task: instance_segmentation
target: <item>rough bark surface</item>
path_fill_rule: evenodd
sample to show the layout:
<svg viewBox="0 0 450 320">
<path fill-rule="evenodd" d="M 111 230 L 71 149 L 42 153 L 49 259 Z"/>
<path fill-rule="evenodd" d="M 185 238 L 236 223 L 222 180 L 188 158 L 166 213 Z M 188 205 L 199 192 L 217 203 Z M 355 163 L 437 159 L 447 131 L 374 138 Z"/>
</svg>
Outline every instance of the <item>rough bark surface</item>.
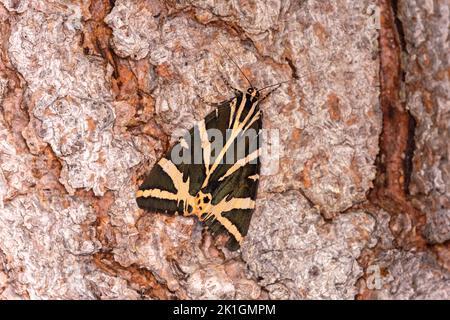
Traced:
<svg viewBox="0 0 450 320">
<path fill-rule="evenodd" d="M 449 1 L 356 1 L 348 0 L 318 1 L 261 0 L 243 1 L 160 1 L 156 0 L 26 1 L 0 0 L 0 299 L 356 299 L 450 299 L 450 173 L 449 154 L 450 94 Z M 271 140 L 281 156 L 265 163 L 255 210 L 249 232 L 240 251 L 230 252 L 208 234 L 195 219 L 142 212 L 136 205 L 134 194 L 142 178 L 181 133 L 212 110 L 212 105 L 233 96 L 226 83 L 243 90 L 249 85 L 219 44 L 224 46 L 256 88 L 291 79 L 263 101 L 264 128 L 279 131 Z"/>
</svg>

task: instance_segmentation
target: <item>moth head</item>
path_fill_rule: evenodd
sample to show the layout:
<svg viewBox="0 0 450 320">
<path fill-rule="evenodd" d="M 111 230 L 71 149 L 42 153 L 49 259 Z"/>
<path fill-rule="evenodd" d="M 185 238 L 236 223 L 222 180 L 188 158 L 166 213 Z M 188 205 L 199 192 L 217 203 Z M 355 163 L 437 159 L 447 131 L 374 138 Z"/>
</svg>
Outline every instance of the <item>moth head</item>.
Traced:
<svg viewBox="0 0 450 320">
<path fill-rule="evenodd" d="M 252 100 L 260 98 L 259 97 L 259 91 L 255 88 L 251 87 L 247 89 L 247 94 L 251 96 Z"/>
</svg>

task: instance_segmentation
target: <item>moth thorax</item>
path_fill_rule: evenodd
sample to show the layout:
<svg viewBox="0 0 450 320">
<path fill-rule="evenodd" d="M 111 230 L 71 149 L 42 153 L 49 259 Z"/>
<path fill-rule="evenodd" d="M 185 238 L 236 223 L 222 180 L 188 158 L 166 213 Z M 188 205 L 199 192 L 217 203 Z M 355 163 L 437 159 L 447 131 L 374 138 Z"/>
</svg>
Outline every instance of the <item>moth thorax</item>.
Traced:
<svg viewBox="0 0 450 320">
<path fill-rule="evenodd" d="M 206 194 L 201 191 L 199 191 L 195 197 L 191 198 L 191 200 L 185 213 L 185 215 L 196 215 L 200 221 L 202 221 L 206 219 L 211 210 L 210 210 L 212 206 L 211 202 L 212 198 L 211 194 L 209 193 Z"/>
</svg>

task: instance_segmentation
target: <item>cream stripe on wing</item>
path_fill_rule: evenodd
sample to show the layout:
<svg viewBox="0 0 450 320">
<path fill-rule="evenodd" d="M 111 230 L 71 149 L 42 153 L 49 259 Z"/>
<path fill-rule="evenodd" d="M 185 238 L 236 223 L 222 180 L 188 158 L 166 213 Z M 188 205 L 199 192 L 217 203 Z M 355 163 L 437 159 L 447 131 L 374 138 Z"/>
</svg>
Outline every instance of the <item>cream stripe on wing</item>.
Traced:
<svg viewBox="0 0 450 320">
<path fill-rule="evenodd" d="M 233 235 L 237 242 L 241 243 L 243 238 L 242 235 L 233 223 L 228 219 L 222 215 L 223 212 L 227 212 L 236 209 L 255 209 L 255 201 L 250 198 L 233 198 L 228 201 L 224 198 L 223 200 L 216 205 L 212 207 L 211 211 L 205 219 L 211 218 L 211 216 L 221 223 L 228 232 Z"/>
<path fill-rule="evenodd" d="M 186 182 L 183 179 L 183 175 L 173 163 L 169 159 L 163 158 L 157 163 L 162 169 L 171 179 L 174 186 L 177 191 L 178 192 L 174 193 L 165 190 L 157 189 L 152 189 L 140 190 L 136 193 L 136 197 L 144 197 L 146 198 L 151 197 L 161 199 L 172 200 L 177 201 L 178 205 L 180 201 L 184 201 L 185 211 L 193 197 L 189 194 L 189 177 Z"/>
<path fill-rule="evenodd" d="M 232 235 L 240 245 L 243 239 L 242 235 L 236 227 L 237 226 L 233 225 L 231 221 L 225 217 L 224 217 L 220 215 L 216 217 L 217 221 L 219 221 L 224 228 Z"/>
<path fill-rule="evenodd" d="M 253 103 L 252 106 L 243 122 L 238 122 L 243 109 L 245 106 L 246 99 L 244 95 L 240 106 L 229 138 L 225 144 L 216 158 L 207 175 L 202 185 L 202 188 L 206 187 L 209 181 L 209 179 L 212 174 L 217 168 L 220 163 L 231 145 L 233 145 L 234 141 L 250 118 L 255 111 L 258 102 Z"/>
<path fill-rule="evenodd" d="M 240 118 L 243 111 L 245 107 L 246 101 L 247 101 L 246 96 L 244 93 L 242 96 L 242 99 L 237 112 L 236 116 L 234 120 L 233 129 L 234 131 L 240 124 Z"/>
<path fill-rule="evenodd" d="M 244 127 L 243 132 L 246 132 L 251 126 L 254 122 L 260 118 L 260 111 L 258 110 L 252 118 L 250 122 Z"/>
<path fill-rule="evenodd" d="M 206 121 L 202 120 L 198 123 L 198 127 L 200 136 L 202 152 L 203 156 L 203 160 L 205 167 L 205 172 L 207 176 L 209 172 L 210 159 L 211 155 L 211 143 L 210 143 L 206 129 L 205 122 Z"/>
<path fill-rule="evenodd" d="M 224 175 L 220 177 L 218 181 L 222 181 L 224 179 L 228 176 L 232 174 L 240 168 L 244 166 L 248 163 L 257 158 L 259 158 L 258 157 L 260 153 L 260 149 L 255 150 L 255 151 L 248 155 L 244 158 L 240 159 L 234 163 L 232 167 L 230 167 Z"/>
<path fill-rule="evenodd" d="M 249 198 L 233 198 L 228 201 L 224 198 L 217 204 L 212 206 L 211 210 L 206 219 L 211 216 L 215 217 L 220 216 L 223 212 L 227 212 L 236 209 L 254 209 L 255 207 L 255 202 L 253 199 Z"/>
<path fill-rule="evenodd" d="M 225 207 L 221 209 L 223 210 L 220 212 L 225 212 L 230 211 L 234 209 L 254 209 L 255 207 L 255 202 L 253 199 L 249 198 L 233 198 L 228 201 L 225 201 Z M 220 202 L 224 201 L 225 197 L 224 199 Z"/>
<path fill-rule="evenodd" d="M 251 108 L 246 116 L 246 117 L 243 122 L 242 121 L 241 128 L 242 128 L 247 124 L 251 117 L 254 117 L 251 119 L 255 119 L 258 115 L 258 113 L 259 111 L 254 114 L 256 107 L 258 103 L 258 101 L 257 101 L 252 104 Z"/>
<path fill-rule="evenodd" d="M 235 111 L 237 102 L 237 98 L 234 98 L 230 104 L 230 109 L 229 124 L 228 129 L 229 127 L 230 129 L 232 124 Z"/>
<path fill-rule="evenodd" d="M 183 181 L 183 173 L 179 171 L 177 167 L 173 163 L 173 162 L 163 157 L 158 163 L 158 164 L 169 176 L 171 178 L 175 188 L 177 191 L 177 201 L 184 200 L 186 206 L 188 200 L 190 196 L 189 191 L 189 176 L 187 182 Z"/>
<path fill-rule="evenodd" d="M 178 201 L 178 195 L 164 190 L 156 189 L 148 189 L 146 190 L 138 190 L 136 197 L 142 197 L 146 198 L 151 197 L 161 199 Z"/>
</svg>

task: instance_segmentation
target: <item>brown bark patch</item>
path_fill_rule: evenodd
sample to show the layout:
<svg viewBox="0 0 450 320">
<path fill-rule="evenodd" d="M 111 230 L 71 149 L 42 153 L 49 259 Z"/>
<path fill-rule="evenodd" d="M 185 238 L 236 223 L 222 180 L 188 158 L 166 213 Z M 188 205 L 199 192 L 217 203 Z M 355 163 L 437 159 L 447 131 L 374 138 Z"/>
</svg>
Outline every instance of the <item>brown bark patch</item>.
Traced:
<svg viewBox="0 0 450 320">
<path fill-rule="evenodd" d="M 319 23 L 314 23 L 313 28 L 314 33 L 320 41 L 322 45 L 326 42 L 329 36 L 325 29 L 323 25 Z"/>
<path fill-rule="evenodd" d="M 439 244 L 432 246 L 432 250 L 435 254 L 440 265 L 450 272 L 450 241 L 447 241 L 447 242 L 443 244 Z"/>
<path fill-rule="evenodd" d="M 380 56 L 380 80 L 381 88 L 380 99 L 383 116 L 383 128 L 380 140 L 380 154 L 377 161 L 378 171 L 374 188 L 369 197 L 371 201 L 397 217 L 393 232 L 398 237 L 399 245 L 407 247 L 417 247 L 424 248 L 426 244 L 421 231 L 425 223 L 425 216 L 415 208 L 412 205 L 408 198 L 408 186 L 412 165 L 411 160 L 414 142 L 414 129 L 413 120 L 401 98 L 400 91 L 403 79 L 401 60 L 402 47 L 391 1 L 383 0 L 380 3 L 381 14 L 380 45 L 381 49 Z M 404 224 L 400 223 L 398 212 L 404 212 L 411 221 L 411 225 L 405 234 Z"/>
<path fill-rule="evenodd" d="M 175 297 L 166 286 L 158 282 L 154 275 L 150 271 L 136 265 L 132 265 L 128 267 L 124 267 L 114 260 L 113 254 L 107 253 L 98 253 L 93 256 L 93 260 L 97 267 L 106 273 L 114 276 L 118 276 L 128 282 L 130 286 L 139 291 L 144 298 L 160 299 L 163 300 L 174 299 Z"/>
<path fill-rule="evenodd" d="M 327 98 L 327 105 L 330 116 L 333 121 L 337 121 L 341 120 L 340 103 L 339 97 L 334 93 L 330 93 Z"/>
<path fill-rule="evenodd" d="M 156 69 L 157 74 L 161 77 L 164 78 L 169 79 L 173 78 L 173 74 L 171 70 L 170 71 L 170 67 L 168 64 L 164 63 L 165 64 L 158 65 Z"/>
</svg>

